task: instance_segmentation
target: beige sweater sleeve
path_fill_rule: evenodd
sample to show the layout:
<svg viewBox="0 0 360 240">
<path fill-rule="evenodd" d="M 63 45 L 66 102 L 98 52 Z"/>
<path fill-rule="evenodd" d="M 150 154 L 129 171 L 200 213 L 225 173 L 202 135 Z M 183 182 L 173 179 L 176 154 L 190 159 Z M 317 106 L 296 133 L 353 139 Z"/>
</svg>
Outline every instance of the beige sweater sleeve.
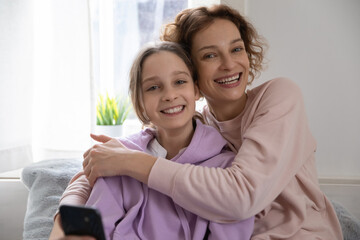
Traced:
<svg viewBox="0 0 360 240">
<path fill-rule="evenodd" d="M 65 190 L 60 200 L 60 205 L 66 205 L 64 204 L 75 205 L 85 205 L 90 195 L 92 189 L 83 171 L 81 171 L 74 176 Z"/>
<path fill-rule="evenodd" d="M 231 167 L 226 169 L 201 167 L 187 164 L 182 165 L 159 158 L 153 167 L 149 177 L 149 186 L 171 197 L 178 204 L 188 210 L 207 219 L 218 222 L 227 222 L 249 218 L 267 207 L 284 189 L 300 168 L 315 150 L 316 144 L 309 131 L 302 97 L 300 89 L 291 81 L 280 79 L 269 84 L 256 93 L 250 107 L 243 117 L 245 125 L 242 129 L 242 144 Z"/>
</svg>

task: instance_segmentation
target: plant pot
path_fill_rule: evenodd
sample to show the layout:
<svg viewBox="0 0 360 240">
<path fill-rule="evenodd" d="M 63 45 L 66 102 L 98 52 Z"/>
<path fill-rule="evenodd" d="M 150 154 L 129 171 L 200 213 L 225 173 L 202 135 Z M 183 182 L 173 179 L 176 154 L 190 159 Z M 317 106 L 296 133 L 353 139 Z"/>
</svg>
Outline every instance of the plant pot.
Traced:
<svg viewBox="0 0 360 240">
<path fill-rule="evenodd" d="M 101 135 L 99 134 L 106 135 L 112 137 L 121 137 L 123 132 L 123 125 L 96 125 L 95 130 L 95 134 Z"/>
</svg>

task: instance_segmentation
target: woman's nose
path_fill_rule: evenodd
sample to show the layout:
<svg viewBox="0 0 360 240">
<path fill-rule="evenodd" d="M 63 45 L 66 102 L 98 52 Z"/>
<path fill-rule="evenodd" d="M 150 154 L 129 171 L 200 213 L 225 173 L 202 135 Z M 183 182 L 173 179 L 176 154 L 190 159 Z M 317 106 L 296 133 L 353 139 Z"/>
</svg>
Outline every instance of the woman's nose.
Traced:
<svg viewBox="0 0 360 240">
<path fill-rule="evenodd" d="M 221 57 L 221 64 L 220 66 L 222 70 L 230 70 L 234 68 L 235 66 L 235 62 L 233 58 L 228 54 L 226 54 Z"/>
</svg>

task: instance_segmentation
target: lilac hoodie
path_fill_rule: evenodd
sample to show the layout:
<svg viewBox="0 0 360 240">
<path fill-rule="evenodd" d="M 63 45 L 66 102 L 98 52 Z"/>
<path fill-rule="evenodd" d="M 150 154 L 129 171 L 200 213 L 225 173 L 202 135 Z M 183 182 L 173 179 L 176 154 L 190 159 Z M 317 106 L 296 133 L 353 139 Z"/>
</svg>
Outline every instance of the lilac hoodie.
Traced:
<svg viewBox="0 0 360 240">
<path fill-rule="evenodd" d="M 114 177 L 109 177 L 99 178 L 96 182 L 86 205 L 90 205 L 97 208 L 101 213 L 107 239 L 147 239 L 151 240 L 172 239 L 186 239 L 190 240 L 205 239 L 250 239 L 253 231 L 254 221 L 254 217 L 234 223 L 222 224 L 210 222 L 184 209 L 178 205 L 169 197 L 155 190 L 148 188 L 148 186 L 136 180 L 126 176 L 118 176 Z M 195 132 L 191 142 L 188 147 L 183 150 L 170 161 L 186 164 L 192 164 L 206 166 L 214 169 L 218 167 L 224 168 L 230 165 L 235 156 L 233 152 L 225 150 L 227 143 L 219 133 L 212 127 L 203 124 L 198 120 Z M 155 131 L 152 129 L 145 129 L 138 133 L 120 140 L 127 148 L 146 152 L 151 142 L 155 137 Z M 226 191 L 218 189 L 222 194 L 227 195 Z"/>
</svg>

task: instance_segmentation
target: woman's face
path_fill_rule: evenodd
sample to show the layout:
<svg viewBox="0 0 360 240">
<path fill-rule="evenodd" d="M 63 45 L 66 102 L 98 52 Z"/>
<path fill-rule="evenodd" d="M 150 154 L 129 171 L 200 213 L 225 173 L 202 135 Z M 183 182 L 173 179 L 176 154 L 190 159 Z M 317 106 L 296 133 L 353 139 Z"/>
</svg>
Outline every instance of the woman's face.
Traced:
<svg viewBox="0 0 360 240">
<path fill-rule="evenodd" d="M 195 110 L 195 101 L 199 99 L 199 92 L 197 87 L 194 83 L 188 68 L 182 59 L 172 52 L 165 51 L 161 51 L 150 56 L 143 62 L 142 79 L 142 92 L 145 111 L 150 120 L 158 129 L 160 134 L 164 131 L 187 130 L 192 131 L 192 120 Z"/>
<path fill-rule="evenodd" d="M 202 94 L 203 94 L 211 108 L 216 109 L 220 109 L 228 104 L 235 104 L 241 101 L 242 97 L 246 97 L 244 93 L 247 85 L 249 72 L 249 61 L 244 44 L 239 31 L 235 24 L 228 20 L 218 18 L 211 25 L 195 34 L 192 40 L 192 45 L 191 54 L 197 70 L 199 79 L 199 87 Z"/>
</svg>

